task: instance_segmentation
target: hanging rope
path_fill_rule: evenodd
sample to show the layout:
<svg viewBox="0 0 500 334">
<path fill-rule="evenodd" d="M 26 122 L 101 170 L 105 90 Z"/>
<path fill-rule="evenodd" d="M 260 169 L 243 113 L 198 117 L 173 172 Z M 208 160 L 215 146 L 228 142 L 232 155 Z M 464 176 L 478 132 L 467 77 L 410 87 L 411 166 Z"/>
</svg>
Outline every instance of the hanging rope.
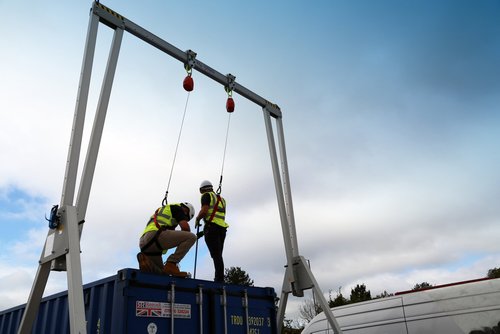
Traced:
<svg viewBox="0 0 500 334">
<path fill-rule="evenodd" d="M 175 163 L 181 136 L 184 122 L 187 110 L 190 94 L 194 87 L 194 82 L 192 78 L 192 71 L 195 65 L 196 53 L 191 50 L 186 50 L 186 62 L 184 66 L 187 73 L 187 75 L 183 82 L 183 88 L 188 92 L 185 105 L 181 124 L 174 154 L 173 160 L 169 177 L 167 187 L 164 198 L 162 201 L 162 206 L 165 206 L 168 202 L 168 194 L 171 180 L 173 173 Z"/>
<path fill-rule="evenodd" d="M 172 164 L 168 181 L 167 187 L 164 198 L 162 201 L 162 206 L 165 206 L 168 202 L 167 197 L 168 199 L 168 194 L 171 181 L 172 177 L 178 149 L 181 136 L 184 122 L 187 110 L 188 102 L 189 102 L 190 92 L 188 92 L 185 104 L 184 111 L 180 128 L 178 136 L 175 150 Z"/>
<path fill-rule="evenodd" d="M 218 189 L 217 188 L 216 194 L 220 195 L 222 185 L 223 175 L 225 160 L 226 153 L 227 147 L 228 137 L 230 125 L 231 115 L 231 113 L 229 113 L 227 127 L 226 132 L 224 149 L 222 163 L 220 178 Z"/>
<path fill-rule="evenodd" d="M 232 74 L 227 74 L 226 79 L 227 77 L 227 83 L 224 88 L 228 96 L 226 103 L 226 110 L 229 114 L 226 132 L 224 148 L 222 163 L 220 176 L 219 185 L 216 191 L 216 195 L 220 195 L 221 191 L 223 176 L 225 160 L 227 147 L 228 137 L 230 125 L 231 115 L 234 111 L 235 105 L 234 101 L 232 97 L 232 93 L 235 86 L 235 76 L 231 75 Z"/>
</svg>

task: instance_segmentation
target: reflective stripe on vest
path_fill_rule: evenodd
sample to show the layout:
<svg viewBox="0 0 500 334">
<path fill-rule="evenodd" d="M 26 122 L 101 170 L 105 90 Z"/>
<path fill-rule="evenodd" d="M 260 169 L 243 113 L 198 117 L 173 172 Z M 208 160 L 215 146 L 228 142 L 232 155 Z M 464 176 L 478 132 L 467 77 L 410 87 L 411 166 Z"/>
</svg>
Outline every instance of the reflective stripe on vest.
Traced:
<svg viewBox="0 0 500 334">
<path fill-rule="evenodd" d="M 219 203 L 218 203 L 216 212 L 211 222 L 216 224 L 222 227 L 226 227 L 230 226 L 225 222 L 225 214 L 226 202 L 224 198 L 220 197 Z M 217 202 L 217 195 L 213 192 L 207 192 L 210 196 L 210 202 L 209 209 L 207 212 L 206 216 L 204 218 L 205 222 L 210 222 L 209 220 L 212 215 L 213 211 L 214 211 L 215 205 Z"/>
<path fill-rule="evenodd" d="M 170 209 L 170 205 L 165 206 L 160 208 L 156 214 L 156 220 L 160 227 L 174 228 L 179 224 L 173 217 Z M 155 215 L 154 213 L 148 222 L 144 231 L 142 235 L 148 232 L 153 231 L 159 230 L 154 221 Z"/>
</svg>

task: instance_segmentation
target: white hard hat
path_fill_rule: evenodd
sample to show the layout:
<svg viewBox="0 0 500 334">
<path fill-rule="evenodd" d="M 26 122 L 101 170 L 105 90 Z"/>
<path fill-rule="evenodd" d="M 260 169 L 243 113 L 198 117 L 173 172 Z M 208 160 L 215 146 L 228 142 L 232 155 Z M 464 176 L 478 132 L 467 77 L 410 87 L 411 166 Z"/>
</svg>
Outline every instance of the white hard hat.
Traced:
<svg viewBox="0 0 500 334">
<path fill-rule="evenodd" d="M 212 183 L 210 181 L 206 180 L 202 181 L 200 185 L 200 189 L 203 188 L 209 187 L 213 187 Z"/>
<path fill-rule="evenodd" d="M 189 220 L 190 220 L 194 217 L 195 213 L 195 211 L 194 207 L 191 203 L 185 202 L 183 203 L 181 203 L 189 209 Z"/>
</svg>

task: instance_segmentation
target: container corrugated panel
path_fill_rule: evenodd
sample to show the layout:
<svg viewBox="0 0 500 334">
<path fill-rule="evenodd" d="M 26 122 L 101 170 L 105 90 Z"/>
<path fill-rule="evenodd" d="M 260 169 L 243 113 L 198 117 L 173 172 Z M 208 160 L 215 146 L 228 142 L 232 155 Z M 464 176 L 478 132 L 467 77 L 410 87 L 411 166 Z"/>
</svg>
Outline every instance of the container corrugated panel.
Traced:
<svg viewBox="0 0 500 334">
<path fill-rule="evenodd" d="M 250 287 L 217 283 L 209 281 L 181 278 L 143 273 L 135 269 L 122 269 L 114 276 L 84 285 L 84 298 L 88 333 L 114 333 L 118 334 L 155 333 L 237 333 L 271 334 L 277 333 L 276 322 L 275 291 L 271 288 Z M 33 333 L 48 334 L 70 333 L 67 292 L 62 292 L 42 299 L 37 319 L 33 327 Z M 22 305 L 0 312 L 0 334 L 16 334 L 26 305 Z"/>
</svg>

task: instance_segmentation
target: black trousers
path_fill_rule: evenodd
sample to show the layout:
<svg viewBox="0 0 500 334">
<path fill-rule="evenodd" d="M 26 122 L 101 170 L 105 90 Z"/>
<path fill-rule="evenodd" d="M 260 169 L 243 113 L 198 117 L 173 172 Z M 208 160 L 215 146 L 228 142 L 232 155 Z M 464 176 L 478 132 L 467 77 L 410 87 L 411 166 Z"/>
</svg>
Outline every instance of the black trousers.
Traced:
<svg viewBox="0 0 500 334">
<path fill-rule="evenodd" d="M 213 260 L 215 271 L 214 282 L 224 282 L 224 263 L 222 254 L 226 235 L 226 231 L 227 229 L 216 224 L 210 223 L 205 224 L 204 233 L 205 241 L 208 249 Z"/>
</svg>

